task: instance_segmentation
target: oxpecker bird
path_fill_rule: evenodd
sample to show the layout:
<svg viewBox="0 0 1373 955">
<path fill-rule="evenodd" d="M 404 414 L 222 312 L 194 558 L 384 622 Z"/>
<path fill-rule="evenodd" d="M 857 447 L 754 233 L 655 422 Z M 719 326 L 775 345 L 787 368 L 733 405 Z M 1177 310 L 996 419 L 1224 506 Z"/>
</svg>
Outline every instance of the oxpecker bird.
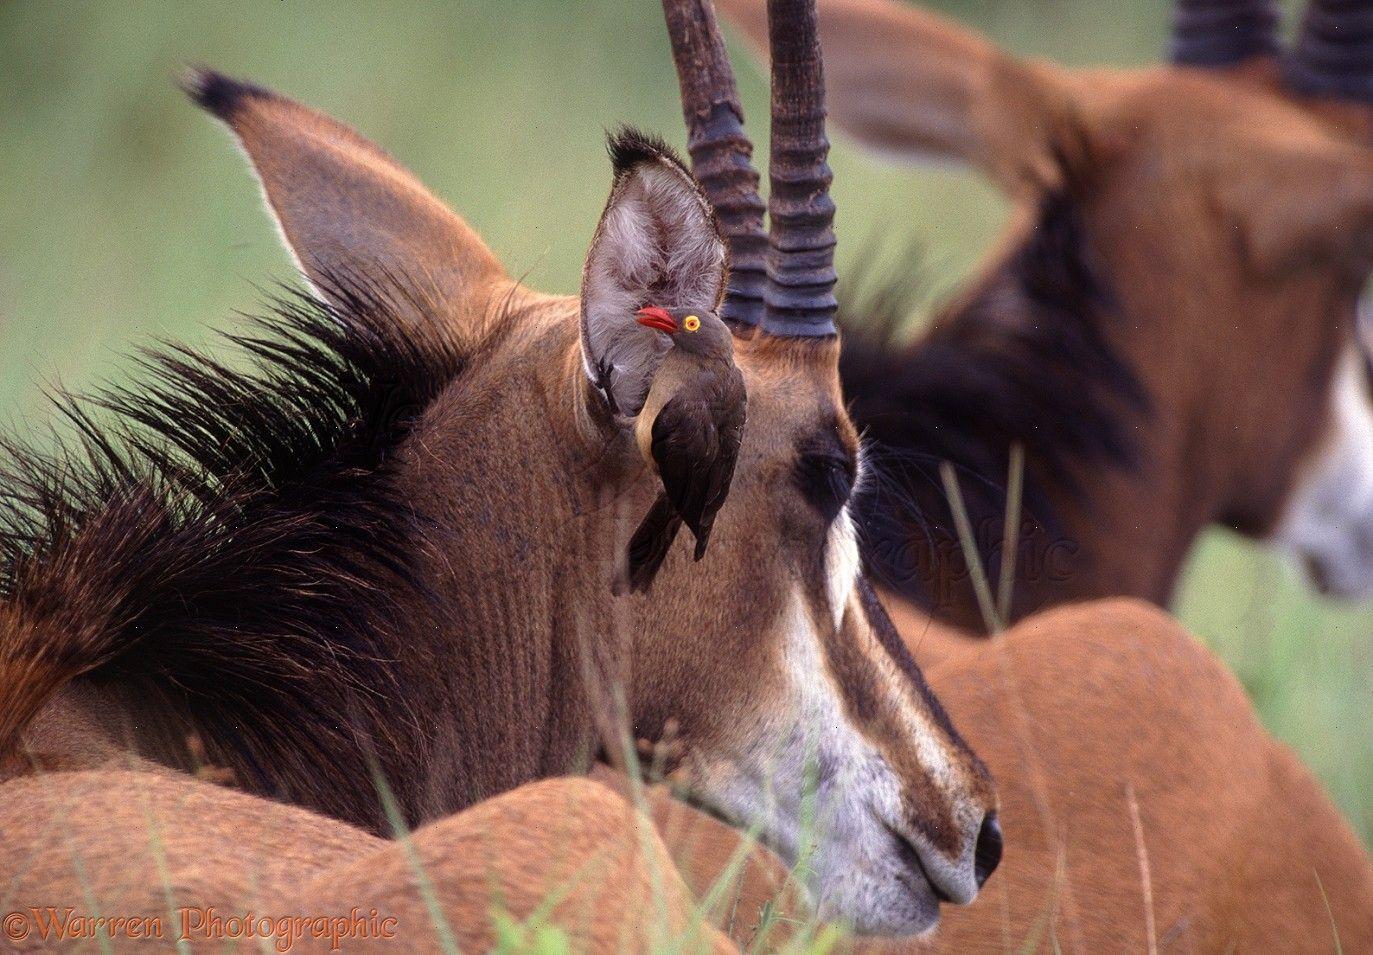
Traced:
<svg viewBox="0 0 1373 955">
<path fill-rule="evenodd" d="M 744 430 L 746 411 L 746 392 L 742 375 L 734 364 L 732 336 L 728 327 L 715 313 L 701 309 L 647 307 L 636 312 L 637 323 L 667 336 L 672 344 L 658 369 L 635 424 L 637 444 L 660 478 L 664 489 L 635 532 L 628 546 L 628 571 L 631 588 L 642 593 L 650 587 L 683 521 L 695 536 L 694 558 L 699 561 L 705 553 L 715 518 L 728 494 Z"/>
</svg>

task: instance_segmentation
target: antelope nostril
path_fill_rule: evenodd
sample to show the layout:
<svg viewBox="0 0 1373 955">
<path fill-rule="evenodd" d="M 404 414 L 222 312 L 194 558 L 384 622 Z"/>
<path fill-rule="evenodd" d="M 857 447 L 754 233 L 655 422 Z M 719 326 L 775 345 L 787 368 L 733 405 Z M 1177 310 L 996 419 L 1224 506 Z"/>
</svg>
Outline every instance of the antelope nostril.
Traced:
<svg viewBox="0 0 1373 955">
<path fill-rule="evenodd" d="M 892 837 L 898 853 L 905 862 L 910 871 L 919 874 L 923 881 L 933 892 L 938 901 L 948 903 L 953 901 L 937 880 L 931 877 L 931 873 L 925 866 L 918 850 L 910 838 L 891 826 L 887 825 L 888 830 Z"/>
<path fill-rule="evenodd" d="M 980 889 L 999 865 L 1003 852 L 1003 834 L 996 814 L 993 810 L 987 814 L 980 829 L 975 848 L 974 869 L 977 884 Z"/>
</svg>

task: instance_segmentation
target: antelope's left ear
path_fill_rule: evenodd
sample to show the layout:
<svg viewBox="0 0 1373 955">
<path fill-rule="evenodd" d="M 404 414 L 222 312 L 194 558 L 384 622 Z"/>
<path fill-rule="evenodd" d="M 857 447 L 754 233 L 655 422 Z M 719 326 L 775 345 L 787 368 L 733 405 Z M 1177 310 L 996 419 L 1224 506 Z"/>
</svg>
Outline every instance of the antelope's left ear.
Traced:
<svg viewBox="0 0 1373 955">
<path fill-rule="evenodd" d="M 461 328 L 484 311 L 492 289 L 506 278 L 503 268 L 475 232 L 410 173 L 378 147 L 345 125 L 269 90 L 203 69 L 190 71 L 181 83 L 194 102 L 226 124 L 241 146 L 259 180 L 270 211 L 303 274 L 321 296 L 350 308 L 335 295 L 354 283 L 354 277 L 373 277 L 396 287 L 388 301 L 402 316 L 423 325 L 438 315 Z"/>
<path fill-rule="evenodd" d="M 635 313 L 646 304 L 716 311 L 725 290 L 726 249 L 708 201 L 680 159 L 661 141 L 629 128 L 611 136 L 608 146 L 614 169 L 614 183 L 584 267 L 581 294 L 581 346 L 587 376 L 604 392 L 616 415 L 635 416 L 641 409 L 656 371 L 671 344 L 666 335 L 638 324 Z"/>
<path fill-rule="evenodd" d="M 1373 267 L 1373 157 L 1364 146 L 1330 139 L 1324 135 L 1298 129 L 1276 130 L 1265 128 L 1252 134 L 1256 142 L 1252 150 L 1235 150 L 1243 158 L 1238 169 L 1223 169 L 1217 178 L 1216 197 L 1220 210 L 1231 220 L 1251 267 L 1262 273 L 1275 273 L 1317 265 L 1339 265 L 1361 283 Z M 1263 167 L 1250 166 L 1249 156 L 1263 156 Z"/>
</svg>

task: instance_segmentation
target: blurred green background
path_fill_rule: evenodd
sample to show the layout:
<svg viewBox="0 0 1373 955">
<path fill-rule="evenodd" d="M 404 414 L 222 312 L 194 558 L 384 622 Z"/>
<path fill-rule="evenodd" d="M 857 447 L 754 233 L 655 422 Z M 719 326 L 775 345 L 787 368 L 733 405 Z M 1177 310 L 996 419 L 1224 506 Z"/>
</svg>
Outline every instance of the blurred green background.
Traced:
<svg viewBox="0 0 1373 955">
<path fill-rule="evenodd" d="M 479 230 L 512 271 L 545 290 L 571 292 L 608 187 L 602 131 L 628 121 L 683 142 L 673 73 L 657 0 L 456 0 L 428 3 L 255 0 L 231 3 L 0 0 L 0 403 L 4 428 L 30 428 L 43 417 L 41 384 L 55 380 L 75 389 L 121 373 L 121 355 L 156 336 L 204 344 L 261 300 L 255 288 L 292 275 L 245 167 L 225 134 L 174 90 L 173 77 L 186 64 L 202 63 L 279 88 L 352 124 L 410 166 Z M 1248 687 L 1267 725 L 1313 767 L 1368 842 L 1373 832 L 1373 608 L 1334 605 L 1306 595 L 1292 570 L 1250 545 L 1214 532 L 1194 556 L 1176 608 L 1185 622 L 1223 655 Z M 991 242 L 1007 209 L 997 195 L 969 172 L 884 167 L 839 139 L 833 151 L 841 270 L 874 234 L 927 242 L 936 298 L 953 289 Z M 1165 43 L 1168 4 L 1158 0 L 941 0 L 927 4 L 978 28 L 1013 50 L 1073 64 L 1142 64 L 1157 59 Z M 766 87 L 755 67 L 736 49 L 742 91 L 760 149 L 765 148 Z"/>
</svg>

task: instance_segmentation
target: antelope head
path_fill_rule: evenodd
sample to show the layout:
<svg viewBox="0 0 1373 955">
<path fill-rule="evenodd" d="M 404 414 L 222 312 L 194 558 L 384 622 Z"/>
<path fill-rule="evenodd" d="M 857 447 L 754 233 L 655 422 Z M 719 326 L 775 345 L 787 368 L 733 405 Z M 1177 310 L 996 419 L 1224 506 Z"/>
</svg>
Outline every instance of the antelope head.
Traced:
<svg viewBox="0 0 1373 955">
<path fill-rule="evenodd" d="M 429 658 L 456 695 L 438 697 L 435 719 L 456 722 L 452 774 L 471 796 L 483 796 L 532 776 L 567 771 L 589 747 L 615 753 L 615 720 L 646 741 L 672 736 L 670 776 L 694 801 L 738 825 L 755 827 L 787 860 L 805 859 L 820 910 L 868 932 L 911 933 L 934 926 L 940 901 L 970 902 L 1000 857 L 1000 838 L 990 777 L 935 701 L 862 577 L 847 500 L 862 463 L 839 391 L 822 79 L 813 2 L 775 2 L 771 34 L 775 50 L 771 231 L 768 236 L 729 66 L 709 2 L 665 2 L 682 85 L 693 159 L 705 190 L 661 141 L 631 131 L 612 137 L 613 187 L 587 258 L 580 298 L 538 295 L 510 279 L 478 237 L 395 161 L 351 130 L 280 96 L 209 73 L 193 79 L 192 94 L 233 129 L 253 165 L 286 241 L 318 296 L 338 300 L 342 276 L 382 276 L 398 320 L 422 342 L 437 333 L 467 357 L 461 374 L 422 413 L 395 461 L 403 493 L 429 530 L 423 543 L 443 613 L 415 624 L 418 634 L 444 634 Z M 747 423 L 734 477 L 702 562 L 681 534 L 647 592 L 613 596 L 629 533 L 660 487 L 636 444 L 633 415 L 644 395 L 633 383 L 651 380 L 658 333 L 637 323 L 636 311 L 648 305 L 716 310 L 728 321 L 748 396 Z M 804 826 L 809 792 L 815 796 L 817 827 Z"/>
<path fill-rule="evenodd" d="M 1153 422 L 1127 421 L 1125 431 L 1138 436 L 1139 479 L 1161 488 L 1144 521 L 1104 532 L 1133 541 L 1125 550 L 1166 553 L 1152 579 L 1130 584 L 1131 567 L 1110 567 L 1111 586 L 1165 600 L 1190 540 L 1213 521 L 1294 552 L 1323 589 L 1343 596 L 1373 593 L 1373 418 L 1356 326 L 1357 302 L 1373 261 L 1373 152 L 1369 150 L 1373 100 L 1373 22 L 1358 4 L 1313 0 L 1290 51 L 1278 46 L 1278 4 L 1269 0 L 1183 0 L 1176 8 L 1171 64 L 1141 69 L 1070 69 L 1015 57 L 969 31 L 898 0 L 821 0 L 820 15 L 832 117 L 854 139 L 887 155 L 952 160 L 976 167 L 1003 190 L 1018 210 L 982 273 L 935 322 L 952 321 L 977 308 L 1013 337 L 1024 296 L 1067 296 L 1051 272 L 1025 276 L 1025 261 L 1070 252 L 1109 288 L 1113 313 L 1098 324 L 1110 350 L 1141 385 Z M 720 0 L 756 45 L 765 43 L 761 0 Z M 1038 236 L 1056 232 L 1045 219 L 1067 215 L 1082 249 L 1026 251 Z M 1125 512 L 1144 495 L 1133 479 L 1121 478 L 1095 513 Z"/>
</svg>

